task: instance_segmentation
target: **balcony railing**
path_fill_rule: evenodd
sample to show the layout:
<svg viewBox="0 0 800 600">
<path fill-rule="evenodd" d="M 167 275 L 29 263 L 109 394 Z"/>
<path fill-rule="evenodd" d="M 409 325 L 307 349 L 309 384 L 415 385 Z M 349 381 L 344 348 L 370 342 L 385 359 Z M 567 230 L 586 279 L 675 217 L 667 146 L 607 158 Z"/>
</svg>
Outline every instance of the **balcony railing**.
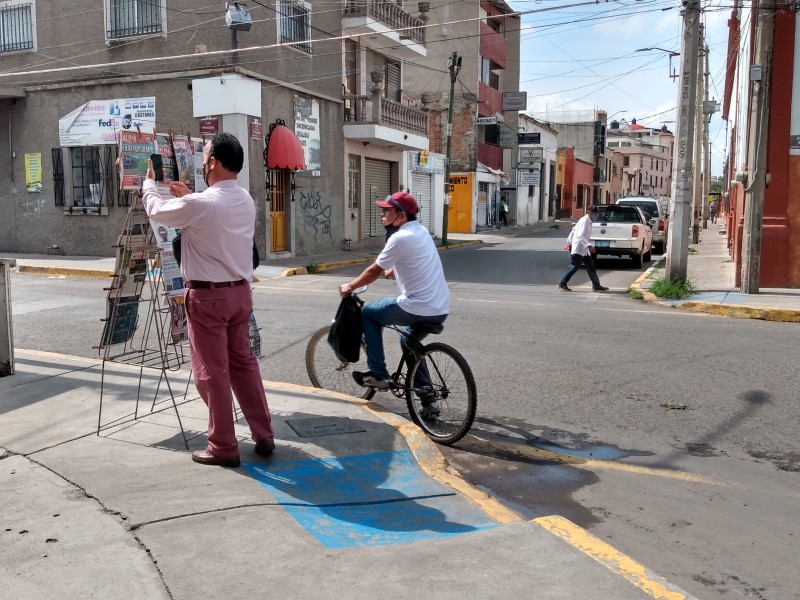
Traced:
<svg viewBox="0 0 800 600">
<path fill-rule="evenodd" d="M 423 46 L 425 42 L 423 20 L 406 13 L 394 0 L 347 0 L 343 15 L 369 18 L 379 22 L 394 31 L 400 30 L 400 39 L 408 39 Z"/>
<path fill-rule="evenodd" d="M 345 122 L 353 123 L 354 122 L 386 126 L 427 137 L 428 133 L 428 113 L 382 97 L 345 95 Z"/>
<path fill-rule="evenodd" d="M 492 116 L 502 112 L 502 92 L 489 86 L 483 82 L 479 82 L 478 96 L 479 102 L 479 116 Z"/>
<path fill-rule="evenodd" d="M 478 143 L 477 156 L 479 162 L 493 169 L 499 170 L 503 168 L 503 147 L 485 143 Z"/>
</svg>

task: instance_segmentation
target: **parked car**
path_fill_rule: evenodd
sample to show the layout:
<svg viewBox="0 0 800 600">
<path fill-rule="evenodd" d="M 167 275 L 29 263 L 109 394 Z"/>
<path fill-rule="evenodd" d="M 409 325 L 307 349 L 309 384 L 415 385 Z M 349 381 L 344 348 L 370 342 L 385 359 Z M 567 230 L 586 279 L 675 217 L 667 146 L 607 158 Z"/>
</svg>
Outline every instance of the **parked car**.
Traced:
<svg viewBox="0 0 800 600">
<path fill-rule="evenodd" d="M 663 253 L 666 248 L 668 229 L 668 222 L 666 213 L 662 212 L 662 204 L 659 199 L 652 197 L 645 197 L 638 196 L 634 197 L 623 197 L 617 200 L 617 204 L 632 206 L 636 206 L 642 210 L 648 218 L 651 226 L 653 241 L 653 245 L 657 253 Z"/>
<path fill-rule="evenodd" d="M 593 224 L 590 240 L 598 255 L 629 256 L 633 259 L 638 268 L 643 267 L 644 261 L 651 261 L 652 232 L 650 222 L 638 206 L 616 205 L 599 205 L 599 217 Z"/>
</svg>

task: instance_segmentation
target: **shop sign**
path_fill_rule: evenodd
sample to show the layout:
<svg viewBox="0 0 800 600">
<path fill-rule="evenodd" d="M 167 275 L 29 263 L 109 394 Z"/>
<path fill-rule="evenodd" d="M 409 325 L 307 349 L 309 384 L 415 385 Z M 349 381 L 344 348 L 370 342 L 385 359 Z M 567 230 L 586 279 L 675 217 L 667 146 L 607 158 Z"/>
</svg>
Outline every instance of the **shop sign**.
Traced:
<svg viewBox="0 0 800 600">
<path fill-rule="evenodd" d="M 119 131 L 128 130 L 154 132 L 156 119 L 156 106 L 155 97 L 144 97 L 140 98 L 130 98 L 99 100 L 92 100 L 80 106 L 59 120 L 59 144 L 64 147 L 107 145 L 116 144 Z"/>
<path fill-rule="evenodd" d="M 297 175 L 312 176 L 321 176 L 321 151 L 319 109 L 319 100 L 295 96 L 294 101 L 295 133 L 303 149 L 306 166 L 306 170 L 297 172 Z"/>
<path fill-rule="evenodd" d="M 219 119 L 215 117 L 213 118 L 208 118 L 200 119 L 199 124 L 199 129 L 201 136 L 209 135 L 213 135 L 219 131 Z"/>
</svg>

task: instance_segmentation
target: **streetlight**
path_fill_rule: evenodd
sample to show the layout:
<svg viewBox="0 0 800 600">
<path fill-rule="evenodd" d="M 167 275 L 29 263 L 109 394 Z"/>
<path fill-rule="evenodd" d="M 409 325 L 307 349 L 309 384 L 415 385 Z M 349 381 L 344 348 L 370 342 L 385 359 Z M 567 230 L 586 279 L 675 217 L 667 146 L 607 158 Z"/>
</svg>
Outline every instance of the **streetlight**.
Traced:
<svg viewBox="0 0 800 600">
<path fill-rule="evenodd" d="M 680 56 L 680 53 L 672 50 L 669 50 L 658 47 L 647 47 L 638 49 L 634 52 L 640 52 L 651 51 L 655 50 L 665 52 L 669 55 L 669 62 L 670 60 L 669 69 L 670 77 L 674 80 L 678 78 L 678 74 L 677 70 L 673 69 L 672 59 L 675 57 Z"/>
</svg>

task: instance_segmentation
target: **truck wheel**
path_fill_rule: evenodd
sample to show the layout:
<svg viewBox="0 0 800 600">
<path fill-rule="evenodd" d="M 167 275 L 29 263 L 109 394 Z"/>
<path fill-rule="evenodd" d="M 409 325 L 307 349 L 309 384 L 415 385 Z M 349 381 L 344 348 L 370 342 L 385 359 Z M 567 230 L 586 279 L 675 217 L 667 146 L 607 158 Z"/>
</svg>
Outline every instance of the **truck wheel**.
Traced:
<svg viewBox="0 0 800 600">
<path fill-rule="evenodd" d="M 631 257 L 633 259 L 635 267 L 638 268 L 643 268 L 643 255 L 641 254 L 632 254 Z"/>
<path fill-rule="evenodd" d="M 647 262 L 650 262 L 651 260 L 651 254 L 652 250 L 648 250 L 648 252 L 644 254 L 643 260 Z"/>
</svg>

